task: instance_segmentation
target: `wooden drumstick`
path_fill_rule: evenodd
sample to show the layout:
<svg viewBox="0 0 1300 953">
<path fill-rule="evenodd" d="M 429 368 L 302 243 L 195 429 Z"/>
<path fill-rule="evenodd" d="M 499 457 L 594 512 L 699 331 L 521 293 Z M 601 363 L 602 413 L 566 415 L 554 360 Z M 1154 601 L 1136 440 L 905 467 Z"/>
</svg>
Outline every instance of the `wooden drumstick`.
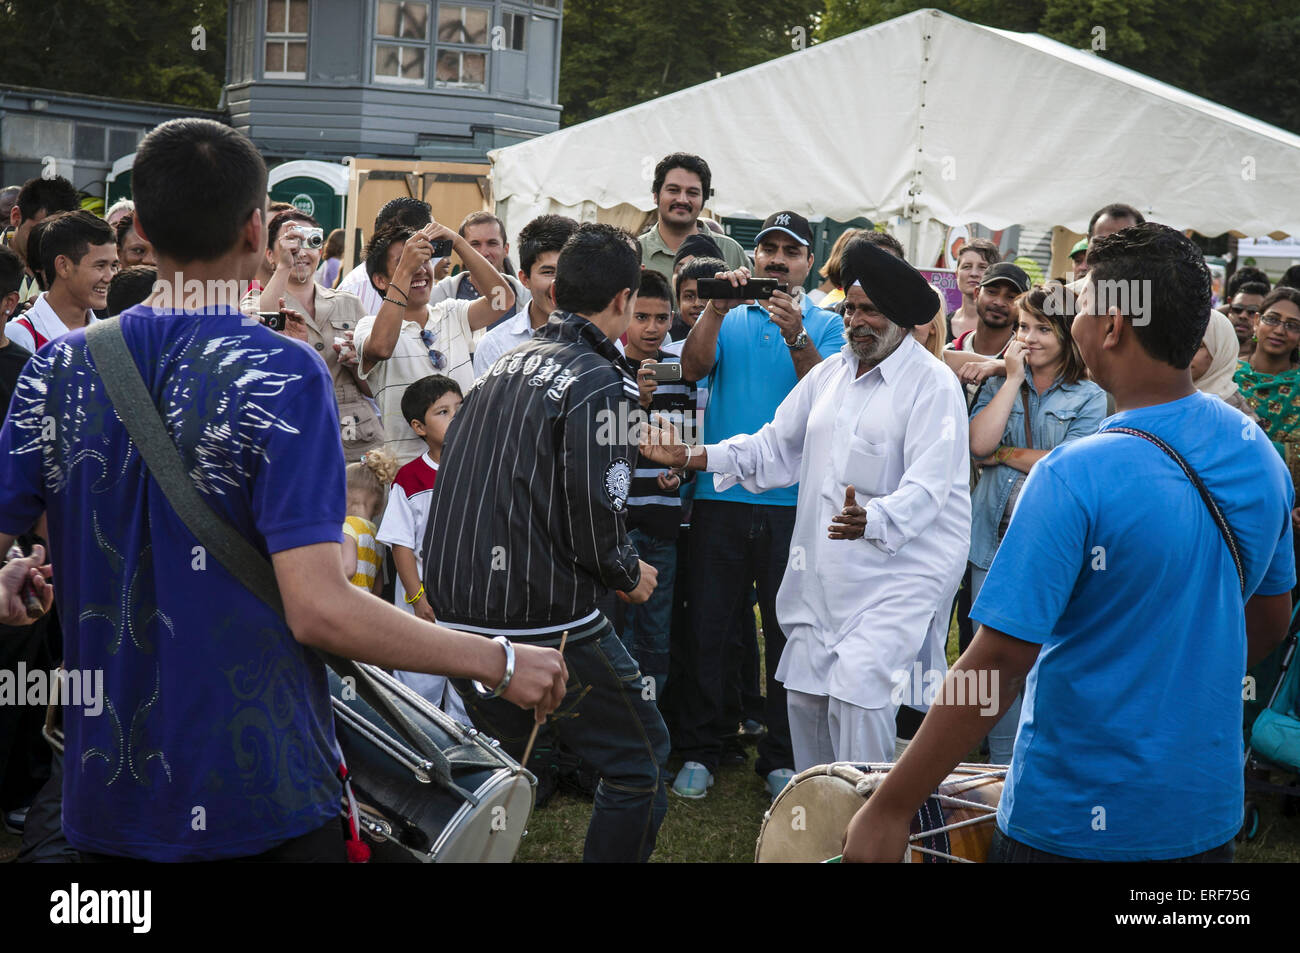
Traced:
<svg viewBox="0 0 1300 953">
<path fill-rule="evenodd" d="M 525 749 L 523 757 L 520 762 L 521 766 L 526 768 L 528 762 L 537 737 L 538 731 L 542 722 L 536 720 L 535 722 Z M 569 631 L 565 630 L 562 635 L 562 638 L 558 650 L 562 656 L 566 644 Z"/>
</svg>

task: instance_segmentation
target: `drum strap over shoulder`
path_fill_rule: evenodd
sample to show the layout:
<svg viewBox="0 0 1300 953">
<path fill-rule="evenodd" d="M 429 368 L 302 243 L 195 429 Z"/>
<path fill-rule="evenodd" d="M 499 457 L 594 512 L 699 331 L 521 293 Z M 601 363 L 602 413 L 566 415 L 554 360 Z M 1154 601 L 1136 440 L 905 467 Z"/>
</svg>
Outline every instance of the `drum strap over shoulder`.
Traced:
<svg viewBox="0 0 1300 953">
<path fill-rule="evenodd" d="M 182 521 L 193 535 L 243 586 L 284 619 L 284 609 L 272 564 L 201 498 L 149 392 L 124 339 L 119 318 L 93 323 L 86 330 L 87 345 L 109 398 L 147 468 Z M 429 763 L 434 780 L 477 804 L 477 799 L 454 783 L 447 757 L 401 710 L 391 697 L 376 684 L 362 665 L 316 648 L 316 653 L 342 678 L 355 685 L 359 696 L 375 709 Z"/>
</svg>

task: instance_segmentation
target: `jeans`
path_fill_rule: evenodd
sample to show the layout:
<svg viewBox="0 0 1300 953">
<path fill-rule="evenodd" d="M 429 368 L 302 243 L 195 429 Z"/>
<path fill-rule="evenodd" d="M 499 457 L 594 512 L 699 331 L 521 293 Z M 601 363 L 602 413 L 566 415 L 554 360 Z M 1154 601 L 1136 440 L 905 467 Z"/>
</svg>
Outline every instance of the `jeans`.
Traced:
<svg viewBox="0 0 1300 953">
<path fill-rule="evenodd" d="M 648 699 L 639 669 L 608 622 L 602 633 L 566 647 L 564 655 L 569 675 L 566 696 L 548 724 L 561 744 L 600 773 L 583 855 L 584 862 L 645 862 L 650 856 L 667 809 L 667 792 L 663 772 L 669 749 L 667 730 L 654 702 Z M 503 699 L 482 699 L 467 680 L 454 680 L 478 729 L 497 740 L 514 758 L 521 758 L 534 723 L 533 714 Z"/>
<path fill-rule="evenodd" d="M 643 675 L 654 680 L 646 685 L 652 692 L 652 698 L 657 701 L 668 683 L 674 582 L 677 560 L 677 544 L 675 540 L 665 540 L 632 528 L 627 535 L 640 558 L 658 570 L 657 587 L 645 604 L 627 606 L 621 639 L 628 652 L 639 666 Z"/>
<path fill-rule="evenodd" d="M 1099 861 L 1068 857 L 1039 850 L 1016 840 L 1003 833 L 999 828 L 995 827 L 988 858 L 988 863 L 1098 863 Z M 1194 855 L 1155 862 L 1166 863 L 1232 863 L 1235 851 L 1235 842 L 1231 839 L 1222 845 Z"/>
<path fill-rule="evenodd" d="M 728 668 L 743 661 L 742 647 L 734 644 L 741 631 L 735 624 L 736 614 L 748 606 L 748 592 L 756 584 L 763 623 L 766 672 L 765 721 L 769 730 L 758 746 L 757 772 L 764 776 L 776 769 L 794 769 L 785 689 L 774 677 L 786 640 L 776 618 L 775 599 L 786 567 L 795 517 L 794 506 L 769 506 L 713 500 L 696 500 L 692 514 L 690 581 L 693 637 L 683 646 L 681 677 L 674 690 L 678 721 L 675 743 L 684 760 L 700 762 L 712 772 L 718 768 L 722 736 L 735 733 L 736 724 L 727 725 Z"/>
<path fill-rule="evenodd" d="M 989 763 L 1003 765 L 1010 764 L 1017 735 L 1023 697 L 1022 691 L 1016 697 L 1008 709 L 988 733 Z M 968 569 L 971 582 L 971 602 L 977 597 L 988 572 L 968 563 Z"/>
</svg>

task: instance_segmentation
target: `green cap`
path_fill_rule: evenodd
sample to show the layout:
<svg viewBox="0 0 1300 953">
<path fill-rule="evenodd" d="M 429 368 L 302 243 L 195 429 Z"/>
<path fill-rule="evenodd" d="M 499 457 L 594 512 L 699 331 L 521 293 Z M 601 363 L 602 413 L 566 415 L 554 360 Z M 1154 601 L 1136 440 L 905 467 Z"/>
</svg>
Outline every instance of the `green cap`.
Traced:
<svg viewBox="0 0 1300 953">
<path fill-rule="evenodd" d="M 1072 258 L 1081 252 L 1086 252 L 1088 247 L 1088 241 L 1086 237 L 1078 241 L 1072 248 L 1069 253 L 1069 257 Z"/>
</svg>

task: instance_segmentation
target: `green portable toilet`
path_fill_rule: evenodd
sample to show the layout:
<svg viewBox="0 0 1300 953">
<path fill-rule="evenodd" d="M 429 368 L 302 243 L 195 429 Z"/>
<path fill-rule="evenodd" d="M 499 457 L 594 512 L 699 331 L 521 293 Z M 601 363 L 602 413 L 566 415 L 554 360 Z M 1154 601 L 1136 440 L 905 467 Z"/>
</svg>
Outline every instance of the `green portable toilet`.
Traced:
<svg viewBox="0 0 1300 953">
<path fill-rule="evenodd" d="M 349 170 L 343 164 L 312 160 L 295 160 L 277 166 L 268 173 L 268 188 L 271 200 L 286 202 L 317 220 L 327 235 L 334 229 L 343 227 L 345 220 L 345 206 L 348 189 Z"/>
<path fill-rule="evenodd" d="M 133 152 L 114 160 L 110 171 L 106 177 L 105 200 L 105 209 L 110 208 L 120 198 L 132 199 L 131 180 L 135 153 Z"/>
</svg>

